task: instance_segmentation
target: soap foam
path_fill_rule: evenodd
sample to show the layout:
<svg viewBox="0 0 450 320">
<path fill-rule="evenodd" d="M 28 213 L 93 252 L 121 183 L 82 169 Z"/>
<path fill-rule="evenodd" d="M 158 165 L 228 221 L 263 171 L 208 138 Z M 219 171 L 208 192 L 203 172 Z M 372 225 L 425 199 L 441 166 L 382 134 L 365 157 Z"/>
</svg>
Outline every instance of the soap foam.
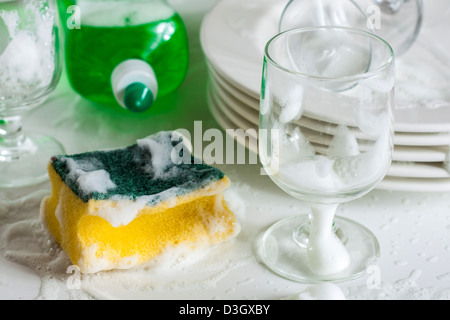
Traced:
<svg viewBox="0 0 450 320">
<path fill-rule="evenodd" d="M 340 125 L 337 130 L 328 149 L 328 157 L 347 157 L 356 156 L 360 154 L 360 150 L 357 139 L 355 137 L 350 131 L 347 126 Z"/>
<path fill-rule="evenodd" d="M 100 256 L 98 254 L 98 246 L 99 245 L 95 244 L 91 246 L 84 249 L 81 254 L 81 257 L 78 262 L 79 265 L 87 265 L 84 259 L 90 263 L 83 272 L 86 273 L 93 273 L 99 270 L 124 269 L 129 269 L 130 266 L 137 265 L 140 257 L 138 255 L 134 255 L 129 257 L 122 258 L 117 261 L 112 261 L 106 257 Z"/>
<path fill-rule="evenodd" d="M 104 167 L 102 163 L 98 160 L 94 158 L 86 160 L 75 161 L 74 159 L 70 158 L 64 158 L 63 156 L 62 161 L 65 162 L 69 171 L 68 176 L 72 179 L 76 181 L 81 190 L 84 194 L 101 193 L 107 193 L 109 190 L 116 188 L 115 182 L 111 181 L 109 173 L 103 169 Z"/>
<path fill-rule="evenodd" d="M 304 90 L 302 87 L 297 87 L 293 88 L 288 88 L 283 96 L 283 101 L 278 101 L 281 107 L 281 110 L 279 118 L 282 123 L 288 123 L 295 120 L 298 120 L 302 114 L 303 110 Z"/>
<path fill-rule="evenodd" d="M 149 199 L 146 197 L 141 197 L 135 200 L 131 200 L 120 197 L 113 198 L 110 206 L 102 205 L 101 208 L 95 208 L 89 211 L 88 214 L 98 216 L 105 220 L 114 227 L 118 227 L 125 226 L 132 222 L 145 207 Z"/>
<path fill-rule="evenodd" d="M 319 197 L 325 193 L 344 193 L 349 189 L 364 191 L 368 190 L 383 178 L 390 164 L 390 152 L 391 142 L 389 132 L 382 131 L 377 140 L 368 151 L 361 153 L 357 139 L 347 126 L 339 126 L 327 150 L 328 157 L 318 154 L 306 156 L 311 153 L 311 145 L 304 143 L 305 139 L 300 132 L 281 138 L 279 144 L 281 157 L 277 161 L 281 164 L 278 173 L 272 177 L 294 194 L 299 193 L 316 193 Z M 326 206 L 312 205 L 311 225 L 313 229 L 310 234 L 307 253 L 307 263 L 311 271 L 319 275 L 332 275 L 340 272 L 350 265 L 350 257 L 346 248 L 332 231 L 331 227 L 336 207 L 327 208 Z M 275 157 L 280 155 L 273 153 Z M 282 150 L 287 154 L 282 154 Z"/>
<path fill-rule="evenodd" d="M 91 193 L 95 192 L 102 193 L 106 193 L 108 190 L 116 188 L 116 185 L 110 180 L 110 176 L 108 172 L 104 170 L 99 170 L 95 171 L 82 173 L 77 179 L 77 184 L 87 193 Z"/>
<path fill-rule="evenodd" d="M 138 140 L 137 143 L 138 146 L 151 154 L 151 163 L 146 168 L 146 172 L 153 172 L 156 178 L 160 179 L 173 177 L 177 175 L 176 169 L 172 160 L 172 152 L 174 148 L 171 143 L 168 143 L 168 137 L 166 133 L 159 133 L 149 138 Z M 168 171 L 169 167 L 172 170 Z"/>
<path fill-rule="evenodd" d="M 340 126 L 327 149 L 328 157 L 312 154 L 310 145 L 306 143 L 298 143 L 294 144 L 288 139 L 280 139 L 280 154 L 273 153 L 273 157 L 279 157 L 280 168 L 278 174 L 273 176 L 282 182 L 292 186 L 296 189 L 300 188 L 306 190 L 318 190 L 322 192 L 330 192 L 342 190 L 346 188 L 364 188 L 375 183 L 382 178 L 390 163 L 390 156 L 391 142 L 389 132 L 382 133 L 368 151 L 361 153 L 357 139 L 346 126 Z"/>
<path fill-rule="evenodd" d="M 322 283 L 324 284 L 312 285 L 306 288 L 300 292 L 294 295 L 288 296 L 282 300 L 346 300 L 345 296 L 341 289 L 337 285 L 330 283 Z"/>
<path fill-rule="evenodd" d="M 156 290 L 166 291 L 181 290 L 191 290 L 213 288 L 232 271 L 255 262 L 252 252 L 252 248 L 248 241 L 238 241 L 232 240 L 213 247 L 184 245 L 166 249 L 160 256 L 147 264 L 135 269 L 106 271 L 93 274 L 80 274 L 78 269 L 72 265 L 68 257 L 42 223 L 39 217 L 39 210 L 43 196 L 48 196 L 50 191 L 44 190 L 26 197 L 6 206 L 0 206 L 0 237 L 2 245 L 0 249 L 6 259 L 31 269 L 40 278 L 41 284 L 39 291 L 35 299 L 113 299 L 130 290 L 150 293 Z M 237 209 L 236 214 L 240 223 L 244 223 L 246 209 L 239 190 L 232 186 L 227 191 L 227 203 L 230 208 Z M 1 278 L 4 285 L 7 279 Z M 130 261 L 137 257 L 130 257 Z"/>
<path fill-rule="evenodd" d="M 337 205 L 321 205 L 315 204 L 311 206 L 312 211 L 310 220 L 311 224 L 311 227 L 306 256 L 309 269 L 314 273 L 318 275 L 329 275 L 336 274 L 346 269 L 350 264 L 350 257 L 346 248 L 337 236 L 332 230 L 333 221 Z"/>
<path fill-rule="evenodd" d="M 333 160 L 331 160 L 322 156 L 317 156 L 313 159 L 308 159 L 282 166 L 279 170 L 278 176 L 281 181 L 290 185 L 312 190 L 320 190 L 324 191 L 329 190 L 337 190 L 341 189 L 343 185 L 337 174 L 330 168 L 333 168 Z"/>
<path fill-rule="evenodd" d="M 304 136 L 299 128 L 300 127 L 295 127 L 289 134 L 285 134 L 280 137 L 277 135 L 272 135 L 272 143 L 274 152 L 279 150 L 279 154 L 274 154 L 275 158 L 279 158 L 280 163 L 283 164 L 289 163 L 300 160 L 307 159 L 315 155 L 315 149 L 311 144 Z M 278 132 L 282 132 L 280 129 Z"/>
<path fill-rule="evenodd" d="M 119 195 L 113 196 L 109 199 L 111 201 L 109 207 L 105 204 L 100 207 L 102 208 L 92 207 L 88 214 L 98 216 L 106 220 L 114 227 L 126 226 L 134 220 L 146 206 L 152 203 L 158 203 L 164 201 L 164 204 L 168 209 L 176 205 L 178 192 L 178 188 L 172 188 L 155 195 L 142 196 L 135 199 L 131 199 Z"/>
<path fill-rule="evenodd" d="M 54 57 L 55 51 L 55 37 L 53 33 L 54 19 L 54 8 L 48 8 L 49 12 L 42 15 L 40 5 L 34 0 L 26 0 L 24 9 L 26 17 L 19 17 L 18 11 L 8 11 L 0 10 L 0 17 L 7 29 L 10 40 L 7 46 L 0 55 L 0 97 L 11 99 L 20 96 L 27 96 L 34 93 L 38 89 L 42 90 L 48 86 L 52 82 L 55 65 Z M 30 23 L 33 28 L 18 27 L 22 24 Z M 26 19 L 31 19 L 28 21 L 22 21 Z"/>
<path fill-rule="evenodd" d="M 137 141 L 137 146 L 145 152 L 151 154 L 151 162 L 144 168 L 147 173 L 153 174 L 155 179 L 172 179 L 181 175 L 181 169 L 176 165 L 183 164 L 191 164 L 191 151 L 190 142 L 178 132 L 174 131 L 175 132 L 161 132 Z M 178 152 L 183 152 L 182 157 Z M 195 160 L 194 163 L 198 163 Z"/>
</svg>

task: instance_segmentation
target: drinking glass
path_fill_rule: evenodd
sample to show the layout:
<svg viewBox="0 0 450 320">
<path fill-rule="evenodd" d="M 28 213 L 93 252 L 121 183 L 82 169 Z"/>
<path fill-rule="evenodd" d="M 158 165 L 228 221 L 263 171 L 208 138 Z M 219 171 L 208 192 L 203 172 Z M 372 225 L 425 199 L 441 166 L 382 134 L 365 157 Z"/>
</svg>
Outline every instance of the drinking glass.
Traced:
<svg viewBox="0 0 450 320">
<path fill-rule="evenodd" d="M 423 4 L 422 0 L 319 0 L 315 1 L 305 0 L 290 0 L 286 6 L 280 19 L 279 30 L 283 31 L 294 28 L 314 26 L 339 26 L 356 28 L 372 32 L 383 38 L 392 46 L 397 57 L 405 53 L 415 41 L 420 31 L 422 25 L 423 11 Z"/>
<path fill-rule="evenodd" d="M 393 116 L 395 72 L 393 50 L 387 42 L 372 33 L 357 29 L 341 27 L 312 27 L 289 30 L 281 33 L 270 40 L 265 49 L 260 109 L 259 152 L 261 162 L 266 172 L 279 187 L 290 195 L 309 204 L 311 212 L 281 220 L 267 229 L 258 240 L 258 254 L 262 262 L 279 275 L 298 282 L 340 281 L 357 278 L 365 274 L 367 269 L 376 263 L 380 255 L 378 241 L 372 232 L 357 222 L 335 215 L 338 205 L 361 197 L 376 187 L 386 174 L 390 166 L 393 149 Z"/>
<path fill-rule="evenodd" d="M 47 177 L 46 165 L 52 155 L 61 154 L 63 149 L 60 143 L 45 135 L 31 133 L 26 135 L 23 130 L 23 117 L 33 108 L 43 103 L 55 87 L 58 82 L 61 72 L 61 63 L 59 53 L 59 42 L 55 2 L 51 0 L 11 0 L 0 2 L 0 187 L 20 187 L 43 182 Z"/>
</svg>

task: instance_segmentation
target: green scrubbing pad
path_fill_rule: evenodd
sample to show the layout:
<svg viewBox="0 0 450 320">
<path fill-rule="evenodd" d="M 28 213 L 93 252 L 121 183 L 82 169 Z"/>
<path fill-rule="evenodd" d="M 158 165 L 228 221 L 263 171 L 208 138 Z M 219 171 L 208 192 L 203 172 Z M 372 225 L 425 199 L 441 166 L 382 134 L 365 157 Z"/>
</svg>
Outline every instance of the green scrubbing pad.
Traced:
<svg viewBox="0 0 450 320">
<path fill-rule="evenodd" d="M 66 156 L 56 156 L 52 158 L 52 166 L 66 184 L 82 201 L 87 202 L 91 199 L 98 200 L 109 200 L 118 196 L 129 199 L 134 199 L 144 196 L 149 196 L 149 204 L 155 205 L 165 200 L 164 193 L 170 191 L 171 195 L 180 196 L 204 187 L 214 181 L 222 179 L 225 175 L 220 170 L 205 164 L 190 156 L 190 163 L 177 164 L 170 160 L 170 153 L 175 152 L 173 148 L 183 141 L 173 141 L 172 132 L 162 132 L 142 140 L 136 144 L 125 148 L 107 151 L 98 151 Z M 188 148 L 176 148 L 184 152 Z"/>
</svg>

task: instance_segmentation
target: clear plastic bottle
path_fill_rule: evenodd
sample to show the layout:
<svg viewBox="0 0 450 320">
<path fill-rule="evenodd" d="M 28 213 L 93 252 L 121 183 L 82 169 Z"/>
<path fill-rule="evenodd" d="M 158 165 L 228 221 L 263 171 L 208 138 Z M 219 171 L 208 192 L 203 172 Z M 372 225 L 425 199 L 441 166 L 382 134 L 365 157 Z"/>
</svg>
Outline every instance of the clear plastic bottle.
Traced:
<svg viewBox="0 0 450 320">
<path fill-rule="evenodd" d="M 108 106 L 119 105 L 133 112 L 142 112 L 150 108 L 156 99 L 176 90 L 182 83 L 186 77 L 189 59 L 187 32 L 182 17 L 164 0 L 60 0 L 59 5 L 60 15 L 65 27 L 65 47 L 66 65 L 69 82 L 75 91 L 85 98 L 97 104 Z"/>
</svg>

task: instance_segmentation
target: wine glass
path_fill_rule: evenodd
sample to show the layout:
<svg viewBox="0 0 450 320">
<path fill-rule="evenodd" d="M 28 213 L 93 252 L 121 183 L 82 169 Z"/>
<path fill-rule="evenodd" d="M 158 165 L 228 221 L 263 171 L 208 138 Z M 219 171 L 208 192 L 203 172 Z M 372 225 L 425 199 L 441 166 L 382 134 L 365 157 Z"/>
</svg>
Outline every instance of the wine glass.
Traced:
<svg viewBox="0 0 450 320">
<path fill-rule="evenodd" d="M 366 12 L 353 0 L 320 0 L 316 1 L 300 0 L 290 0 L 284 9 L 279 22 L 279 32 L 301 27 L 326 26 L 336 26 L 349 27 L 373 31 L 373 26 L 370 21 Z"/>
<path fill-rule="evenodd" d="M 61 75 L 61 64 L 59 52 L 58 22 L 55 0 L 12 0 L 0 2 L 0 187 L 19 187 L 31 185 L 45 181 L 48 177 L 46 167 L 51 156 L 63 153 L 63 149 L 60 143 L 50 137 L 32 133 L 26 135 L 23 131 L 23 118 L 29 110 L 43 103 L 56 86 Z"/>
<path fill-rule="evenodd" d="M 289 279 L 300 282 L 342 281 L 359 277 L 365 274 L 367 268 L 376 263 L 379 257 L 379 245 L 375 236 L 366 228 L 354 221 L 335 215 L 338 205 L 358 198 L 368 193 L 384 178 L 390 166 L 393 149 L 393 137 L 392 112 L 394 97 L 395 72 L 393 51 L 387 42 L 370 32 L 344 27 L 312 27 L 288 30 L 277 35 L 268 42 L 265 51 L 260 111 L 259 146 L 259 155 L 265 171 L 278 186 L 290 195 L 309 204 L 311 212 L 279 221 L 267 229 L 258 240 L 258 257 L 274 272 Z M 337 223 L 345 238 L 333 232 Z"/>
<path fill-rule="evenodd" d="M 369 15 L 369 19 L 373 24 L 375 33 L 379 36 L 387 41 L 393 47 L 396 57 L 403 55 L 413 44 L 417 38 L 422 26 L 423 16 L 423 0 L 353 0 Z"/>
<path fill-rule="evenodd" d="M 340 26 L 356 28 L 371 31 L 387 41 L 393 47 L 396 57 L 401 55 L 406 52 L 415 41 L 421 29 L 423 13 L 423 4 L 422 0 L 319 0 L 315 1 L 303 0 L 290 0 L 286 6 L 280 19 L 279 28 L 279 32 L 295 28 L 313 26 Z"/>
</svg>

